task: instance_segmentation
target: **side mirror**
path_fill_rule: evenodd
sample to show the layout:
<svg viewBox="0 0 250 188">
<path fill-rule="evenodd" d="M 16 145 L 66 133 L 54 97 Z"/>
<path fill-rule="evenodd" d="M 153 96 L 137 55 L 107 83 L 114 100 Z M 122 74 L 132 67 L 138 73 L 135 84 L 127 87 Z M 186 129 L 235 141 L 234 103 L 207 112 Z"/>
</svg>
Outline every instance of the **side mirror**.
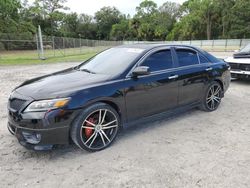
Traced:
<svg viewBox="0 0 250 188">
<path fill-rule="evenodd" d="M 150 74 L 149 69 L 149 67 L 145 66 L 140 66 L 136 67 L 132 72 L 132 75 L 135 76 L 146 75 Z"/>
</svg>

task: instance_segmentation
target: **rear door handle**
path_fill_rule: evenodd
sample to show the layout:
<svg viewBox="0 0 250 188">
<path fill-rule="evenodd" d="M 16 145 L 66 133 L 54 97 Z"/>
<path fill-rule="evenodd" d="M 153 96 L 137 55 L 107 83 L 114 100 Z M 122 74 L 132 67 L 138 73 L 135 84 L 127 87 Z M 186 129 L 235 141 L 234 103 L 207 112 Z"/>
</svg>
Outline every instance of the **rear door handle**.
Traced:
<svg viewBox="0 0 250 188">
<path fill-rule="evenodd" d="M 178 78 L 178 75 L 174 75 L 167 78 L 171 79 L 175 79 Z"/>
<path fill-rule="evenodd" d="M 214 69 L 211 67 L 209 67 L 204 70 L 209 71 L 210 71 Z"/>
</svg>

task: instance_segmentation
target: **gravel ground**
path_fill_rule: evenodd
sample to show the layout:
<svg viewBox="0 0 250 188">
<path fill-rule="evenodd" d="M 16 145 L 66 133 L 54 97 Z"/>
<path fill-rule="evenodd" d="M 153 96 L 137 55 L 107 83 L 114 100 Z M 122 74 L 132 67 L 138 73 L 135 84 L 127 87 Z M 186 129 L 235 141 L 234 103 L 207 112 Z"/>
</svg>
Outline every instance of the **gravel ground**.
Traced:
<svg viewBox="0 0 250 188">
<path fill-rule="evenodd" d="M 226 94 L 219 109 L 215 112 L 208 113 L 197 110 L 192 110 L 174 117 L 151 123 L 130 127 L 122 131 L 112 146 L 100 152 L 90 153 L 80 150 L 73 146 L 66 146 L 49 152 L 38 152 L 27 150 L 18 144 L 16 138 L 9 134 L 6 128 L 7 121 L 6 110 L 7 97 L 12 89 L 26 79 L 63 69 L 75 65 L 71 63 L 62 63 L 61 64 L 22 66 L 0 67 L 0 99 L 0 187 L 81 187 L 188 187 L 238 187 L 249 187 L 250 183 L 250 99 L 250 82 L 233 81 L 229 90 Z"/>
</svg>

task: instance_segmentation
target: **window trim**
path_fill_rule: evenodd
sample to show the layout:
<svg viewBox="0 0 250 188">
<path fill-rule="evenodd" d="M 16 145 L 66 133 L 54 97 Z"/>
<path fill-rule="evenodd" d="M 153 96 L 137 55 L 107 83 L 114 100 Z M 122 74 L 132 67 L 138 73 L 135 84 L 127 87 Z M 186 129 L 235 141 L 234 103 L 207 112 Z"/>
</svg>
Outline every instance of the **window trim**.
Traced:
<svg viewBox="0 0 250 188">
<path fill-rule="evenodd" d="M 176 55 L 175 53 L 177 60 L 178 68 L 187 67 L 199 65 L 201 65 L 200 59 L 199 56 L 199 52 L 197 50 L 186 47 L 175 47 L 175 49 L 174 47 L 175 51 Z M 198 64 L 187 65 L 185 66 L 180 66 L 179 61 L 178 55 L 177 54 L 177 50 L 188 50 L 193 52 L 196 53 L 197 58 L 198 60 Z"/>
<path fill-rule="evenodd" d="M 198 56 L 199 58 L 200 64 L 211 64 L 211 63 L 207 57 L 202 54 L 203 53 L 198 52 Z M 208 63 L 201 63 L 200 59 L 200 55 L 201 56 L 208 61 L 206 62 Z"/>
<path fill-rule="evenodd" d="M 166 69 L 159 70 L 157 71 L 153 71 L 149 73 L 151 74 L 146 76 L 149 76 L 153 74 L 151 73 L 160 73 L 167 70 L 173 70 L 171 69 L 176 68 L 173 51 L 172 50 L 173 47 L 169 46 L 163 46 L 165 47 L 160 47 L 152 49 L 147 52 L 143 55 L 131 69 L 128 73 L 125 78 L 131 78 L 132 76 L 132 72 L 135 68 L 139 66 L 151 55 L 159 51 L 168 50 L 171 52 L 173 67 L 174 68 Z"/>
<path fill-rule="evenodd" d="M 152 53 L 145 58 L 143 60 L 139 65 L 140 67 L 141 65 L 144 66 L 143 64 L 147 59 L 148 58 L 153 55 L 159 52 L 166 51 L 164 52 L 169 51 L 171 56 L 172 62 L 172 67 L 170 68 L 165 68 L 160 70 L 150 71 L 150 73 L 159 72 L 164 70 L 168 70 L 174 68 L 174 61 L 173 56 L 171 50 L 172 49 L 161 49 L 163 50 L 158 50 Z M 165 64 L 167 64 L 166 61 Z"/>
<path fill-rule="evenodd" d="M 185 46 L 162 46 L 164 47 L 160 47 L 154 48 L 152 49 L 147 52 L 141 57 L 139 59 L 134 66 L 133 66 L 125 77 L 125 79 L 129 79 L 132 78 L 132 71 L 138 66 L 140 66 L 143 61 L 149 56 L 155 52 L 163 50 L 170 50 L 171 52 L 173 63 L 174 67 L 169 69 L 165 69 L 158 71 L 152 72 L 151 71 L 149 75 L 143 75 L 138 77 L 147 77 L 169 72 L 173 71 L 177 71 L 188 68 L 204 66 L 205 65 L 210 66 L 212 63 L 205 55 L 198 50 L 194 48 Z M 179 67 L 179 61 L 177 56 L 176 49 L 185 49 L 190 50 L 196 52 L 197 57 L 198 55 L 199 64 L 196 64 Z M 200 63 L 199 54 L 206 58 L 209 61 L 206 63 Z"/>
</svg>

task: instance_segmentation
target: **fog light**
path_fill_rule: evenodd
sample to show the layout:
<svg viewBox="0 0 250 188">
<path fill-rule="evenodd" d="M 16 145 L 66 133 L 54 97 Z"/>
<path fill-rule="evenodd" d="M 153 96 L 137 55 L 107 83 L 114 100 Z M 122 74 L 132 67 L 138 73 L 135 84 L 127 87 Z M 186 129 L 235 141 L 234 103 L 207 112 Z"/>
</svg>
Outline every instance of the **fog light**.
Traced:
<svg viewBox="0 0 250 188">
<path fill-rule="evenodd" d="M 41 140 L 41 134 L 38 133 L 34 133 L 22 132 L 22 134 L 25 139 L 27 143 L 34 144 L 38 144 Z"/>
</svg>

